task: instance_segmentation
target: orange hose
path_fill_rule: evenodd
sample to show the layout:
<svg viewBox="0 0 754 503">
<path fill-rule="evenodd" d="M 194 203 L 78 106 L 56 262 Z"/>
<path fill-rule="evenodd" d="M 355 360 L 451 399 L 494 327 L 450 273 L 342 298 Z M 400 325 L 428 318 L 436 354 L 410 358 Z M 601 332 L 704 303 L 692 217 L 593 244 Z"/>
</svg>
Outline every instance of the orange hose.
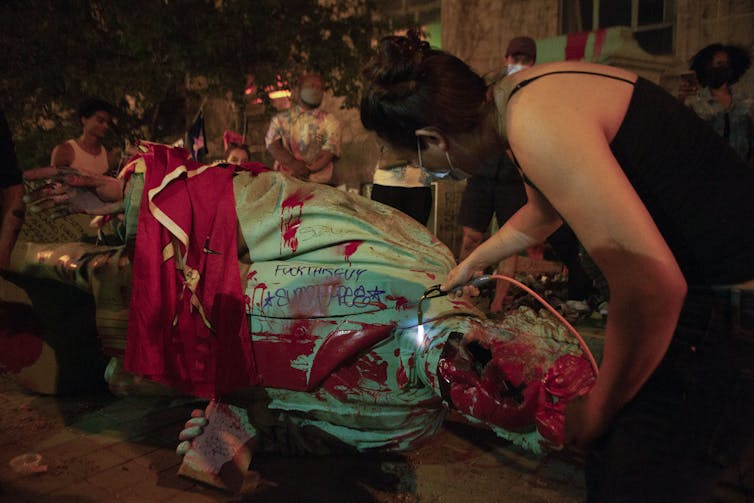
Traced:
<svg viewBox="0 0 754 503">
<path fill-rule="evenodd" d="M 504 280 L 524 290 L 536 299 L 552 314 L 567 327 L 570 332 L 576 337 L 583 351 L 586 355 L 596 375 L 598 374 L 598 366 L 594 357 L 582 337 L 575 328 L 542 297 L 529 287 L 519 281 L 507 276 L 498 274 L 491 274 L 489 277 L 496 280 Z"/>
</svg>

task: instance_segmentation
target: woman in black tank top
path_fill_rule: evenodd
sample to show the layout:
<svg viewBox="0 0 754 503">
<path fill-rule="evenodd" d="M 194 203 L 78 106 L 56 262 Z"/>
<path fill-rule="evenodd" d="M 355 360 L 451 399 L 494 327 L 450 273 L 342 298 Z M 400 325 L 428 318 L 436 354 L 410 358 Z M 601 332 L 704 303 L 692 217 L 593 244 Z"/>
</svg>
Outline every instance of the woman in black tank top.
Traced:
<svg viewBox="0 0 754 503">
<path fill-rule="evenodd" d="M 458 58 L 434 49 L 411 33 L 406 37 L 386 37 L 364 71 L 366 83 L 361 105 L 362 124 L 429 170 L 459 178 L 475 171 L 485 158 L 510 147 L 527 182 L 528 202 L 503 227 L 450 273 L 442 288 L 446 290 L 467 283 L 475 272 L 542 241 L 566 220 L 605 277 L 610 289 L 609 315 L 599 376 L 590 392 L 567 406 L 566 437 L 573 445 L 590 450 L 587 472 L 589 498 L 595 501 L 704 501 L 709 497 L 720 474 L 720 465 L 741 457 L 735 451 L 752 436 L 754 383 L 740 381 L 754 360 L 754 194 L 754 175 L 709 128 L 658 87 L 623 69 L 573 62 L 539 65 L 502 80 L 489 96 L 484 81 Z M 742 411 L 729 415 L 723 412 L 729 405 Z M 714 431 L 732 432 L 723 442 Z M 711 387 L 698 376 L 713 376 Z M 745 390 L 743 395 L 731 392 L 735 386 Z"/>
</svg>

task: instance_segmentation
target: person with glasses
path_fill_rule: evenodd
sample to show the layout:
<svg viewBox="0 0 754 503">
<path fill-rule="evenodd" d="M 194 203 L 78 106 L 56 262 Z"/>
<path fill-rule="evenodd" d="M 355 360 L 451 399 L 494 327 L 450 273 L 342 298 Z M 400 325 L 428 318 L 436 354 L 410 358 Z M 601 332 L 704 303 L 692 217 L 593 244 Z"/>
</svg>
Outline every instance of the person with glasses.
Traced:
<svg viewBox="0 0 754 503">
<path fill-rule="evenodd" d="M 587 450 L 586 482 L 589 501 L 709 501 L 726 467 L 740 467 L 741 453 L 751 439 L 754 422 L 754 383 L 750 377 L 754 353 L 754 178 L 748 165 L 711 128 L 665 90 L 625 69 L 572 61 L 541 64 L 500 80 L 488 96 L 485 80 L 457 57 L 433 48 L 411 31 L 407 36 L 385 37 L 364 69 L 365 83 L 360 115 L 364 126 L 395 147 L 409 152 L 418 146 L 423 167 L 429 170 L 452 174 L 455 166 L 477 171 L 481 161 L 509 149 L 526 182 L 527 203 L 493 235 L 450 272 L 441 287 L 446 291 L 466 283 L 475 272 L 545 240 L 565 220 L 607 280 L 611 299 L 603 353 L 595 387 L 567 407 L 565 430 L 567 443 Z"/>
</svg>

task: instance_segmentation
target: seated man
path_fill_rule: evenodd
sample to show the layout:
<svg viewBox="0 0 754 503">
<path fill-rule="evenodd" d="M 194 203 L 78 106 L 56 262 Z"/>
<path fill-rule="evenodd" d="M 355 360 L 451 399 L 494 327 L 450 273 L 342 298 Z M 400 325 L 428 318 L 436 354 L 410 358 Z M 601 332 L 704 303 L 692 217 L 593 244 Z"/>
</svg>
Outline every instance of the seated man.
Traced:
<svg viewBox="0 0 754 503">
<path fill-rule="evenodd" d="M 88 174 L 100 175 L 108 173 L 111 167 L 115 165 L 115 160 L 105 147 L 103 143 L 112 119 L 113 109 L 112 105 L 100 99 L 88 99 L 81 102 L 78 107 L 76 116 L 82 127 L 82 133 L 78 138 L 74 138 L 55 146 L 51 154 L 50 166 L 71 167 Z"/>
<path fill-rule="evenodd" d="M 181 452 L 187 455 L 182 473 L 219 485 L 233 485 L 222 477 L 230 463 L 245 470 L 252 448 L 321 453 L 343 446 L 359 451 L 408 449 L 436 432 L 450 406 L 472 421 L 493 428 L 498 434 L 532 450 L 562 442 L 562 414 L 566 401 L 590 387 L 594 375 L 578 344 L 550 320 L 525 311 L 498 326 L 487 321 L 464 299 L 441 297 L 424 302 L 422 324 L 417 317 L 417 304 L 429 283 L 439 283 L 454 264 L 451 252 L 421 225 L 390 207 L 318 184 L 304 182 L 255 164 L 206 166 L 189 160 L 184 151 L 153 145 L 127 167 L 125 204 L 128 235 L 136 234 L 133 266 L 116 270 L 111 257 L 124 258 L 120 250 L 93 247 L 61 263 L 55 246 L 27 244 L 13 257 L 15 271 L 72 282 L 92 292 L 96 301 L 106 300 L 104 271 L 120 277 L 109 280 L 124 288 L 133 274 L 131 295 L 121 297 L 130 308 L 127 346 L 122 334 L 126 369 L 185 393 L 220 399 L 233 407 L 212 402 L 197 426 L 209 428 L 205 435 L 189 430 Z M 236 218 L 240 245 L 236 244 Z"/>
</svg>

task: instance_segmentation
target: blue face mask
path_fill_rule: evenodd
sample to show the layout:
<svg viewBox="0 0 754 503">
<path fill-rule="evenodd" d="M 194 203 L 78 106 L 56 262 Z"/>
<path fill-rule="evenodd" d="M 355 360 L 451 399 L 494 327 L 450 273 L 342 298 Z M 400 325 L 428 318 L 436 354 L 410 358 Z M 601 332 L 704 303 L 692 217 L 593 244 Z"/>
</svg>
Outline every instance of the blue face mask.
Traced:
<svg viewBox="0 0 754 503">
<path fill-rule="evenodd" d="M 429 174 L 438 179 L 443 179 L 448 178 L 459 181 L 469 178 L 471 175 L 460 169 L 454 168 L 447 150 L 446 149 L 445 153 L 449 168 L 445 171 L 436 171 L 426 170 Z M 418 164 L 421 169 L 425 169 L 423 166 L 421 151 L 421 140 L 417 135 Z"/>
<path fill-rule="evenodd" d="M 519 64 L 508 64 L 507 67 L 507 75 L 511 75 L 527 68 L 526 66 Z"/>
<path fill-rule="evenodd" d="M 319 106 L 323 98 L 323 91 L 321 88 L 307 87 L 303 87 L 300 91 L 300 95 L 301 101 L 307 105 L 315 108 Z"/>
</svg>

